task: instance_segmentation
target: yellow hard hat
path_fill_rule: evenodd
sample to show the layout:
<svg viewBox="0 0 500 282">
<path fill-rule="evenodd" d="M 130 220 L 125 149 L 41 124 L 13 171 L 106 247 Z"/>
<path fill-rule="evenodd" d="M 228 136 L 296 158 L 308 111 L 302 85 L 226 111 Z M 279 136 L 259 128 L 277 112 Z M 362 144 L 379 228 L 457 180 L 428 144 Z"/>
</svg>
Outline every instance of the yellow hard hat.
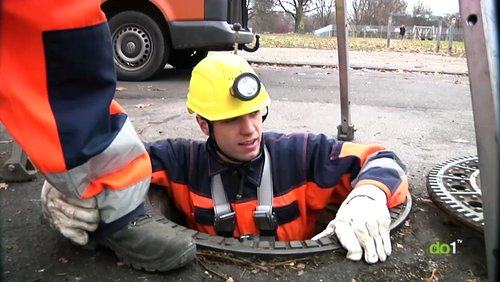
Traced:
<svg viewBox="0 0 500 282">
<path fill-rule="evenodd" d="M 214 121 L 232 118 L 260 110 L 270 105 L 271 100 L 267 92 L 251 67 L 245 59 L 237 55 L 229 53 L 217 53 L 208 56 L 198 63 L 192 72 L 186 104 L 189 112 L 196 113 L 210 121 Z"/>
</svg>

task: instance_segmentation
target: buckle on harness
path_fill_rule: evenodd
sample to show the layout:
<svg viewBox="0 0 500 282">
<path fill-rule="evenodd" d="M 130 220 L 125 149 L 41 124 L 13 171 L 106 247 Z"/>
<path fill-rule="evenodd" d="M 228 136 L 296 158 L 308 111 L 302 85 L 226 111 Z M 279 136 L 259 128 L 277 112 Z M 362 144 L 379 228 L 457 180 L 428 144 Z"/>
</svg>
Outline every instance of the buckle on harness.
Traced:
<svg viewBox="0 0 500 282">
<path fill-rule="evenodd" d="M 260 230 L 274 230 L 277 226 L 277 221 L 274 212 L 262 210 L 258 210 L 254 211 L 254 219 L 257 226 Z"/>
<path fill-rule="evenodd" d="M 216 214 L 214 221 L 214 227 L 217 232 L 233 232 L 235 225 L 235 212 L 231 212 L 226 214 L 220 215 Z"/>
</svg>

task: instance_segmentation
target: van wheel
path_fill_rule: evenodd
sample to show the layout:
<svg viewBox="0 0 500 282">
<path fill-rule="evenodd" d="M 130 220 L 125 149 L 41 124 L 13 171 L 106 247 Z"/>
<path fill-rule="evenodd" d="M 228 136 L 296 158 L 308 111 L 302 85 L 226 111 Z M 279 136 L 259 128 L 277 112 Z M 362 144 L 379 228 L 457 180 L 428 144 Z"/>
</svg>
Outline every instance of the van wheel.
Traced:
<svg viewBox="0 0 500 282">
<path fill-rule="evenodd" d="M 117 14 L 110 19 L 109 22 L 113 46 L 113 55 L 117 73 L 118 80 L 140 81 L 149 79 L 158 73 L 164 68 L 169 56 L 170 50 L 170 39 L 164 33 L 162 28 L 150 17 L 140 12 L 132 11 L 126 11 Z"/>
<path fill-rule="evenodd" d="M 187 69 L 192 68 L 197 65 L 200 61 L 206 57 L 209 51 L 191 50 L 172 50 L 168 63 L 174 67 L 181 69 Z"/>
</svg>

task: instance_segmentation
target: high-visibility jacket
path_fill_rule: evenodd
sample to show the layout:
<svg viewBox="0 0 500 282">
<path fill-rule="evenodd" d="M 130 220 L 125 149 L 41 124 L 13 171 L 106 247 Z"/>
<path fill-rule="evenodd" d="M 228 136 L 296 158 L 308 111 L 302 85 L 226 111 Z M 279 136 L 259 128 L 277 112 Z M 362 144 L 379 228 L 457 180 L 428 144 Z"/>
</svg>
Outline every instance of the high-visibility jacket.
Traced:
<svg viewBox="0 0 500 282">
<path fill-rule="evenodd" d="M 282 241 L 303 240 L 310 238 L 314 235 L 318 212 L 331 203 L 341 203 L 353 188 L 365 184 L 372 184 L 383 190 L 387 195 L 389 207 L 397 206 L 405 201 L 408 191 L 408 184 L 404 165 L 394 153 L 379 145 L 364 145 L 330 139 L 324 135 L 304 134 L 294 134 L 288 135 L 269 132 L 263 134 L 264 143 L 270 154 L 273 186 L 273 207 L 278 225 L 276 232 L 277 238 Z M 254 221 L 253 214 L 257 204 L 257 194 L 256 187 L 260 185 L 263 167 L 263 154 L 245 165 L 233 165 L 225 163 L 207 151 L 205 142 L 182 139 L 167 139 L 148 144 L 147 148 L 152 161 L 153 171 L 152 183 L 165 187 L 177 209 L 183 213 L 190 228 L 215 235 L 214 222 L 214 205 L 211 193 L 211 177 L 220 173 L 228 201 L 236 215 L 236 222 L 233 236 L 238 237 L 249 234 L 259 235 L 260 232 Z"/>
<path fill-rule="evenodd" d="M 86 198 L 96 196 L 103 222 L 111 222 L 132 211 L 142 203 L 150 181 L 151 163 L 143 145 L 124 111 L 113 99 L 116 87 L 116 80 L 113 60 L 111 39 L 105 16 L 100 9 L 101 0 L 68 0 L 64 1 L 48 0 L 0 0 L 0 120 L 8 131 L 26 152 L 40 172 L 59 190 L 73 197 Z"/>
</svg>

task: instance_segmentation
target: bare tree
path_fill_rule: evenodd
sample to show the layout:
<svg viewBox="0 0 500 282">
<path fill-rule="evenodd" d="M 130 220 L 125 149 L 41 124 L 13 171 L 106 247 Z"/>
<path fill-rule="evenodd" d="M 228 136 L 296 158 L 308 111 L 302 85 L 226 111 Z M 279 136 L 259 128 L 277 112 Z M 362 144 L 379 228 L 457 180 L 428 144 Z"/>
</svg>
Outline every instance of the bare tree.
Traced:
<svg viewBox="0 0 500 282">
<path fill-rule="evenodd" d="M 262 14 L 271 14 L 273 9 L 275 5 L 274 0 L 248 0 L 247 2 L 247 6 L 249 17 L 250 20 L 254 17 L 259 16 Z"/>
<path fill-rule="evenodd" d="M 350 18 L 350 21 L 352 25 L 361 25 L 366 24 L 373 18 L 374 12 L 373 6 L 371 0 L 353 0 L 352 5 L 353 11 Z"/>
<path fill-rule="evenodd" d="M 335 0 L 316 0 L 314 3 L 315 9 L 315 13 L 313 17 L 314 17 L 315 25 L 318 25 L 318 27 L 323 27 L 333 23 L 335 16 Z"/>
<path fill-rule="evenodd" d="M 295 23 L 294 26 L 294 31 L 298 33 L 304 33 L 304 24 L 305 14 L 310 12 L 314 10 L 313 4 L 313 0 L 276 0 L 276 1 L 285 13 L 289 14 L 293 18 Z"/>
<path fill-rule="evenodd" d="M 414 24 L 419 26 L 430 25 L 430 20 L 432 20 L 432 9 L 429 7 L 424 5 L 422 1 L 419 1 L 418 3 L 414 5 L 412 9 L 413 19 Z"/>
<path fill-rule="evenodd" d="M 352 5 L 353 11 L 350 17 L 350 21 L 352 25 L 383 25 L 387 24 L 387 21 L 392 12 L 393 13 L 404 14 L 407 8 L 407 4 L 405 0 L 352 0 Z"/>
<path fill-rule="evenodd" d="M 429 7 L 424 5 L 422 1 L 419 1 L 418 3 L 413 6 L 412 13 L 414 17 L 422 16 L 427 15 L 432 15 L 432 9 Z"/>
<path fill-rule="evenodd" d="M 276 12 L 272 11 L 275 5 L 274 0 L 249 0 L 247 4 L 248 11 L 249 17 L 249 25 L 257 32 L 262 32 L 271 31 Z"/>
</svg>

